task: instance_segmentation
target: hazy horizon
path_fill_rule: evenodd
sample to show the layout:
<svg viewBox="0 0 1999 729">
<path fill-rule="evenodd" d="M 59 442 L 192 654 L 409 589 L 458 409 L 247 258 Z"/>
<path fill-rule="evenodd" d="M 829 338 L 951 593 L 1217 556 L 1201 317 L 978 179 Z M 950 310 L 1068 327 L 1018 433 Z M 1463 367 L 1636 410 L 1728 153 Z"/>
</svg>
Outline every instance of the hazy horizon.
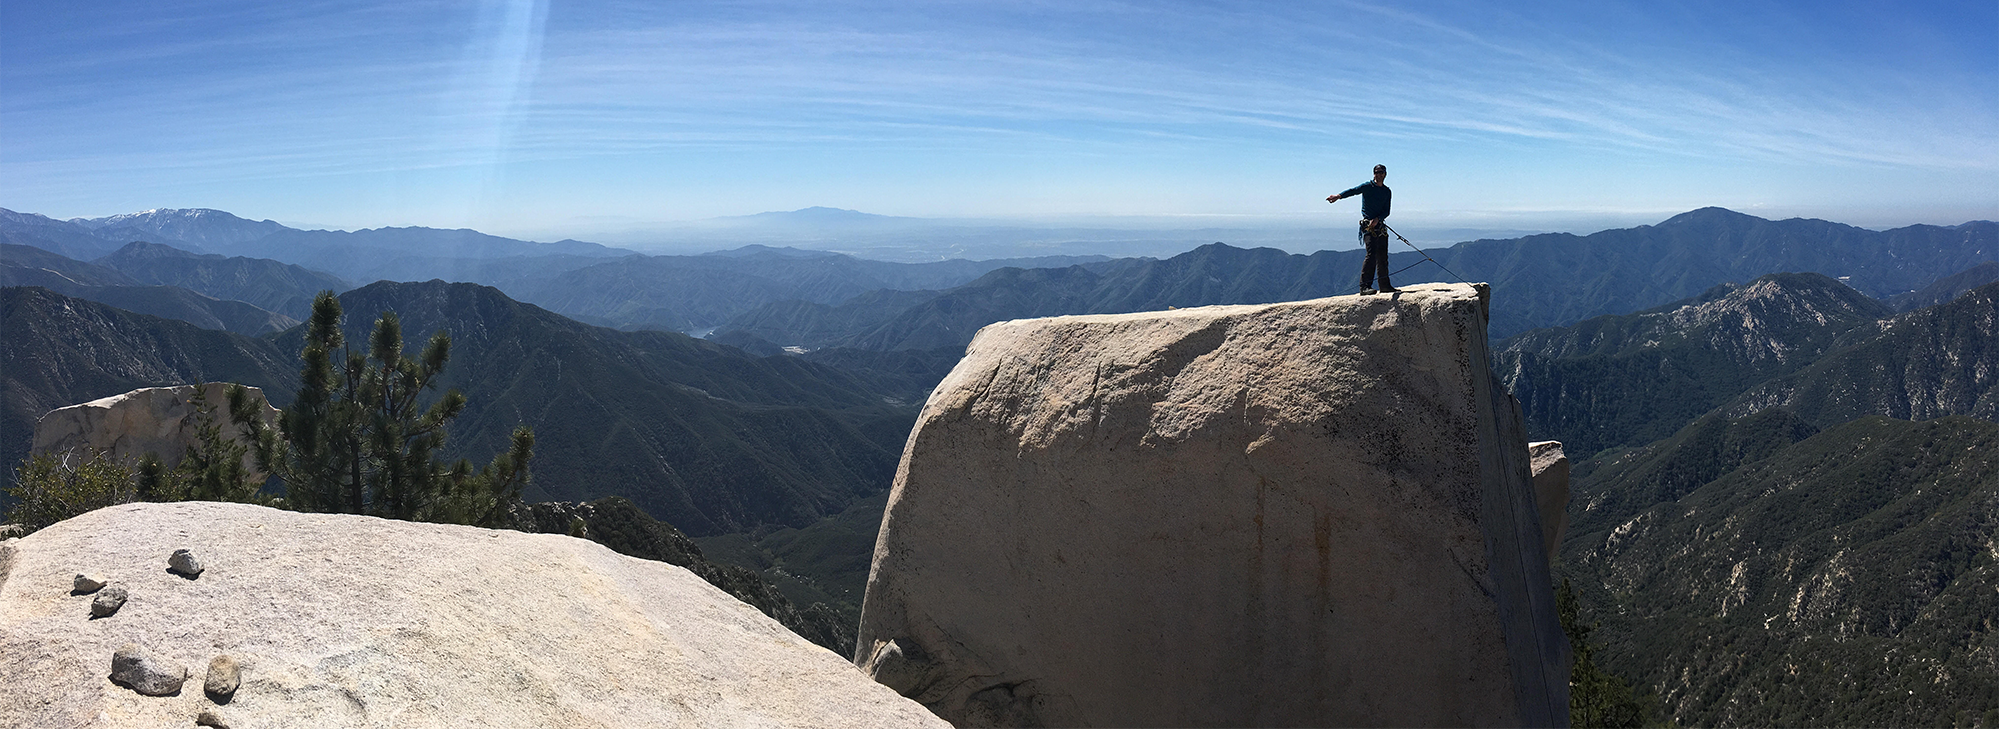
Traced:
<svg viewBox="0 0 1999 729">
<path fill-rule="evenodd" d="M 834 252 L 883 261 L 918 262 L 957 258 L 980 260 L 1049 256 L 1170 257 L 1203 245 L 1221 243 L 1242 248 L 1269 247 L 1300 254 L 1360 247 L 1345 221 L 1327 221 L 1321 216 L 1041 216 L 934 218 L 880 215 L 861 211 L 816 206 L 811 208 L 682 221 L 589 237 L 561 233 L 538 236 L 484 229 L 477 232 L 543 243 L 572 239 L 655 255 L 687 255 L 729 251 L 752 245 Z M 1602 231 L 1653 225 L 1686 211 L 1626 216 L 1576 215 L 1567 226 L 1519 227 L 1442 227 L 1434 221 L 1396 220 L 1396 230 L 1420 248 L 1440 248 L 1478 239 L 1510 239 L 1546 233 L 1566 233 L 1583 236 Z M 222 210 L 243 219 L 273 222 L 300 230 L 352 231 L 412 227 L 390 224 L 344 228 L 308 222 L 268 219 Z M 76 216 L 68 220 L 101 220 L 119 215 L 154 212 L 159 208 L 108 215 Z M 1974 221 L 1919 223 L 1947 227 Z"/>
</svg>

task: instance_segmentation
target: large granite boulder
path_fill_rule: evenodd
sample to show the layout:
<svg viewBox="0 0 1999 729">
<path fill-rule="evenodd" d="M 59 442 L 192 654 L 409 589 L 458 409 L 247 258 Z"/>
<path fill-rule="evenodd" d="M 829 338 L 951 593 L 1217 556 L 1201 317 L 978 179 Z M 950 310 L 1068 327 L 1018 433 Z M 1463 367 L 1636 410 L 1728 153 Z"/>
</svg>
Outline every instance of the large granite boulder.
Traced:
<svg viewBox="0 0 1999 729">
<path fill-rule="evenodd" d="M 960 726 L 1550 726 L 1567 724 L 1567 652 L 1556 612 L 1520 410 L 1488 374 L 1485 286 L 1415 285 L 1395 295 L 1014 321 L 987 326 L 930 398 L 906 447 L 874 553 L 855 659 L 866 671 Z"/>
<path fill-rule="evenodd" d="M 199 422 L 194 401 L 196 385 L 144 388 L 50 411 L 37 422 L 30 453 L 104 453 L 127 464 L 136 464 L 146 453 L 155 453 L 166 466 L 178 464 L 189 446 L 196 445 Z M 222 433 L 246 442 L 247 438 L 230 419 L 227 393 L 232 383 L 206 383 L 201 390 Z M 261 480 L 263 474 L 255 469 L 253 460 L 247 453 L 243 462 L 254 479 Z M 266 422 L 275 422 L 279 411 L 265 403 L 263 407 Z M 263 403 L 261 388 L 247 387 L 256 400 Z"/>
<path fill-rule="evenodd" d="M 115 506 L 86 514 L 0 546 L 0 727 L 192 727 L 203 714 L 230 727 L 946 727 L 923 708 L 872 681 L 844 658 L 806 641 L 681 567 L 623 556 L 585 539 L 341 515 L 309 515 L 246 505 L 190 502 Z M 78 571 L 94 572 L 130 590 L 130 600 L 114 619 L 90 620 L 87 597 L 71 594 Z M 169 554 L 185 547 L 198 552 L 206 568 L 195 581 L 166 571 Z M 142 659 L 160 675 L 136 681 L 129 669 Z M 222 683 L 234 690 L 215 692 L 217 663 L 228 663 Z"/>
</svg>

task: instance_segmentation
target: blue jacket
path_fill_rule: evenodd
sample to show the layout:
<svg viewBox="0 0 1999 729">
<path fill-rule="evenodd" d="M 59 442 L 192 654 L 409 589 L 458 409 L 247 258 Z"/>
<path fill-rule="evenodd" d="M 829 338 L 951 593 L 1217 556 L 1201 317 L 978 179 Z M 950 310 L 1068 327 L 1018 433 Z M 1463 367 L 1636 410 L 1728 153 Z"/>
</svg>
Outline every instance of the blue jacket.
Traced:
<svg viewBox="0 0 1999 729">
<path fill-rule="evenodd" d="M 1376 183 L 1371 180 L 1340 193 L 1341 198 L 1358 194 L 1362 196 L 1362 218 L 1374 220 L 1385 219 L 1390 213 L 1392 191 L 1385 185 Z"/>
</svg>

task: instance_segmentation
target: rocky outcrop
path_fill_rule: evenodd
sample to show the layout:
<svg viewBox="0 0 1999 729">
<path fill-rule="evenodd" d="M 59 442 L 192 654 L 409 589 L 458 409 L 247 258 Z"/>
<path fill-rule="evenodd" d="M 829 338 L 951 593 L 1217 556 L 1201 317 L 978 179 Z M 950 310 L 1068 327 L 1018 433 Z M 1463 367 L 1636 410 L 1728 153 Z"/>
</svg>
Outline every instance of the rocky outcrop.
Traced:
<svg viewBox="0 0 1999 729">
<path fill-rule="evenodd" d="M 601 545 L 575 538 L 340 515 L 307 515 L 235 503 L 128 504 L 102 509 L 0 544 L 0 709 L 0 726 L 192 726 L 200 718 L 231 727 L 626 727 L 793 726 L 838 727 L 945 726 L 941 720 L 871 680 L 841 657 L 807 642 L 682 568 L 616 554 Z M 113 619 L 92 621 L 72 586 L 78 571 L 95 573 L 131 591 L 132 601 Z M 165 571 L 167 555 L 192 545 L 206 564 L 198 581 Z"/>
<path fill-rule="evenodd" d="M 1519 410 L 1488 374 L 1485 287 L 1419 284 L 1394 295 L 1003 322 L 986 327 L 928 402 L 906 446 L 873 559 L 855 660 L 872 675 L 960 726 L 1473 726 L 1566 724 L 1568 665 L 1550 586 L 1539 512 Z"/>
<path fill-rule="evenodd" d="M 47 412 L 37 423 L 31 452 L 39 454 L 69 451 L 103 453 L 129 464 L 136 463 L 147 453 L 155 453 L 168 467 L 178 463 L 188 448 L 196 444 L 200 421 L 193 401 L 195 385 L 145 388 Z M 241 438 L 241 431 L 229 419 L 228 393 L 231 383 L 211 382 L 202 389 L 215 421 L 225 434 Z M 243 461 L 254 479 L 263 478 L 248 454 Z M 265 404 L 265 420 L 274 423 L 279 411 Z M 247 388 L 258 401 L 263 400 L 261 388 Z"/>
<path fill-rule="evenodd" d="M 1559 441 L 1542 441 L 1529 444 L 1530 466 L 1539 512 L 1547 558 L 1551 563 L 1555 559 L 1568 524 L 1566 510 L 1570 493 L 1570 463 Z"/>
</svg>

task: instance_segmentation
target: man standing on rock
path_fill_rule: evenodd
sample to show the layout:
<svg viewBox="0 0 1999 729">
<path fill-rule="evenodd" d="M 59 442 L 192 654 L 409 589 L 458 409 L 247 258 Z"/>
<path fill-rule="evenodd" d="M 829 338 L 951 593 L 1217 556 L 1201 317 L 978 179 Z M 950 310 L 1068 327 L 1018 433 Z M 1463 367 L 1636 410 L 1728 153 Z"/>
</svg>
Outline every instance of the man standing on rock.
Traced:
<svg viewBox="0 0 1999 729">
<path fill-rule="evenodd" d="M 1358 194 L 1363 198 L 1359 237 L 1365 246 L 1365 256 L 1360 279 L 1360 294 L 1367 295 L 1376 293 L 1373 283 L 1378 274 L 1381 293 L 1396 293 L 1389 280 L 1388 255 L 1388 236 L 1384 219 L 1389 216 L 1392 191 L 1384 183 L 1387 172 L 1384 165 L 1378 164 L 1373 167 L 1373 180 L 1326 198 L 1329 203 Z"/>
</svg>

